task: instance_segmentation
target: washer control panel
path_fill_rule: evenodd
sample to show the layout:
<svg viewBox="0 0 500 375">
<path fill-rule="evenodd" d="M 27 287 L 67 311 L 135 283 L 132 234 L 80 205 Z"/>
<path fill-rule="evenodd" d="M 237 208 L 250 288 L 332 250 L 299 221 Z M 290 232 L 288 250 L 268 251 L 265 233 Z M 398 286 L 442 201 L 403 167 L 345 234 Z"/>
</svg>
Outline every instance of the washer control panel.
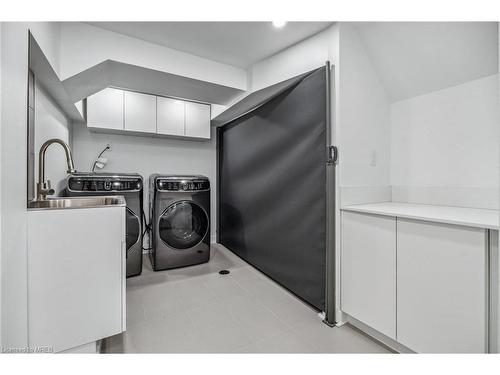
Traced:
<svg viewBox="0 0 500 375">
<path fill-rule="evenodd" d="M 142 179 L 138 178 L 130 178 L 94 177 L 90 178 L 82 177 L 70 177 L 68 180 L 68 190 L 76 192 L 100 192 L 98 191 L 109 192 L 134 191 L 138 191 L 142 189 Z"/>
<path fill-rule="evenodd" d="M 156 186 L 158 190 L 165 191 L 202 191 L 209 190 L 210 188 L 209 180 L 205 179 L 177 179 L 159 178 L 156 182 Z"/>
</svg>

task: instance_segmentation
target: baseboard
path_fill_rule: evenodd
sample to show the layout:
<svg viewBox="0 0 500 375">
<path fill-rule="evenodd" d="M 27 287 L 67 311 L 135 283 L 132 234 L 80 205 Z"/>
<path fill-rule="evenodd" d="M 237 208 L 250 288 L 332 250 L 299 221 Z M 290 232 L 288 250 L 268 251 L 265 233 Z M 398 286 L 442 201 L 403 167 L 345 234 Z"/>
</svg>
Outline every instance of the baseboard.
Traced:
<svg viewBox="0 0 500 375">
<path fill-rule="evenodd" d="M 362 333 L 374 339 L 386 347 L 390 350 L 396 353 L 416 353 L 404 345 L 403 345 L 397 341 L 381 333 L 367 325 L 347 314 L 343 313 L 347 323 L 358 330 Z"/>
<path fill-rule="evenodd" d="M 92 343 L 85 344 L 69 349 L 60 352 L 58 353 L 65 354 L 98 354 L 100 349 L 100 345 L 99 342 L 90 342 Z"/>
</svg>

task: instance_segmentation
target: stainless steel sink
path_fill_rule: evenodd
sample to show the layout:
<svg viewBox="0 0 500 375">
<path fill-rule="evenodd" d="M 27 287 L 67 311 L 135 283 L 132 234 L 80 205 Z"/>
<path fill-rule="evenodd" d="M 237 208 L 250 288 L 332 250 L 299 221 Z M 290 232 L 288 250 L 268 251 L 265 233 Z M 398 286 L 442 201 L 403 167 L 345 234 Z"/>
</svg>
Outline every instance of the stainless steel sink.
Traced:
<svg viewBox="0 0 500 375">
<path fill-rule="evenodd" d="M 125 207 L 126 203 L 123 196 L 93 196 L 91 197 L 66 197 L 54 198 L 38 201 L 29 202 L 28 209 L 33 210 L 42 210 L 65 209 L 95 208 L 114 206 L 121 206 Z"/>
</svg>

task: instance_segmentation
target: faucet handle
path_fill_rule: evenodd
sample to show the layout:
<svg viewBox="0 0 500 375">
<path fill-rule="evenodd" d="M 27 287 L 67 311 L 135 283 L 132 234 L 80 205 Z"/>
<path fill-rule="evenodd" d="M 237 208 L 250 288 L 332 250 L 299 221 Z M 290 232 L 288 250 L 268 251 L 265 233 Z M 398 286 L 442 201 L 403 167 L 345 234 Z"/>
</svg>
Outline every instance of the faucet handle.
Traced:
<svg viewBox="0 0 500 375">
<path fill-rule="evenodd" d="M 51 184 L 49 180 L 37 183 L 37 186 L 38 200 L 44 200 L 47 195 L 51 195 L 55 194 L 55 190 L 51 188 Z"/>
</svg>

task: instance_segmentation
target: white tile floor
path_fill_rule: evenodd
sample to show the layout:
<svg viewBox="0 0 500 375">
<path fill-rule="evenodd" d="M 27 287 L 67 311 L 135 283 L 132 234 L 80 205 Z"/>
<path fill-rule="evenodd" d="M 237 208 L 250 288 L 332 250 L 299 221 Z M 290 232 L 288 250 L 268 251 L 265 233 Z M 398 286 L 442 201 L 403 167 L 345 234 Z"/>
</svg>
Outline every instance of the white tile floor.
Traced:
<svg viewBox="0 0 500 375">
<path fill-rule="evenodd" d="M 348 326 L 330 328 L 321 322 L 316 312 L 278 285 L 220 245 L 212 245 L 212 255 L 209 263 L 173 270 L 153 272 L 149 260 L 145 256 L 143 274 L 127 280 L 127 332 L 107 339 L 104 345 L 106 352 L 115 353 L 264 353 L 387 353 L 385 348 Z M 229 269 L 231 274 L 222 276 L 217 272 L 223 269 Z"/>
</svg>

